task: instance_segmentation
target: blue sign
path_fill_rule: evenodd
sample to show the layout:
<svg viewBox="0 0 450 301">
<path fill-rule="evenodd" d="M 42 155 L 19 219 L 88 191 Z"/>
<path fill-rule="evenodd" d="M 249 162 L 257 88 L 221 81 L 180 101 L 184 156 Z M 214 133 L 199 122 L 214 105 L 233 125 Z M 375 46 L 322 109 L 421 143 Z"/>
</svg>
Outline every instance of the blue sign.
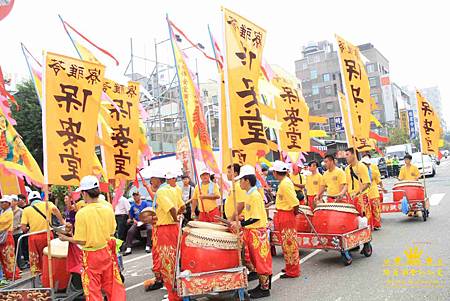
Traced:
<svg viewBox="0 0 450 301">
<path fill-rule="evenodd" d="M 417 135 L 415 124 L 414 114 L 413 110 L 408 110 L 408 118 L 410 133 L 410 139 L 414 139 L 418 136 Z"/>
<path fill-rule="evenodd" d="M 335 131 L 338 132 L 343 132 L 344 130 L 343 118 L 341 117 L 334 117 L 335 123 Z"/>
</svg>

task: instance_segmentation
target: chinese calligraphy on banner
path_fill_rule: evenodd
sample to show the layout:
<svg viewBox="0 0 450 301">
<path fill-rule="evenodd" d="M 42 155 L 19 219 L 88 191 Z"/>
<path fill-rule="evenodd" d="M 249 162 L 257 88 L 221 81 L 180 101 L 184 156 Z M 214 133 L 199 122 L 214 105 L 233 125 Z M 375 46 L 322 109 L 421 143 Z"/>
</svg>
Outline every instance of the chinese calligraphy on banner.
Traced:
<svg viewBox="0 0 450 301">
<path fill-rule="evenodd" d="M 344 94 L 340 92 L 338 92 L 339 96 L 339 103 L 341 110 L 342 118 L 343 122 L 343 126 L 345 133 L 348 145 L 353 147 L 353 141 L 352 136 L 350 130 L 349 118 L 347 102 Z"/>
<path fill-rule="evenodd" d="M 100 105 L 100 99 L 104 77 L 104 66 L 52 53 L 47 53 L 45 59 L 45 68 L 43 85 L 43 94 L 44 98 L 42 102 L 43 118 L 44 156 L 45 184 L 78 185 L 80 180 L 83 176 L 91 174 L 93 163 L 93 154 L 95 150 L 95 139 L 97 131 L 97 122 Z"/>
<path fill-rule="evenodd" d="M 424 97 L 423 97 L 419 91 L 416 91 L 416 95 L 418 106 L 419 123 L 421 144 L 423 154 L 433 154 L 438 156 L 439 152 L 439 142 L 441 134 L 441 130 L 440 121 L 438 115 L 435 111 L 430 102 Z"/>
<path fill-rule="evenodd" d="M 139 138 L 140 134 L 139 123 L 139 83 L 135 82 L 129 82 L 127 86 L 118 83 L 111 80 L 105 79 L 103 85 L 103 90 L 112 100 L 121 111 L 117 111 L 115 106 L 109 103 L 103 105 L 106 109 L 106 114 L 102 110 L 102 114 L 110 128 L 109 132 L 102 125 L 102 135 L 105 140 L 113 148 L 106 146 L 102 146 L 104 165 L 109 179 L 134 180 L 136 176 L 136 170 L 138 163 Z"/>
<path fill-rule="evenodd" d="M 353 45 L 342 38 L 336 35 L 340 63 L 343 83 L 346 99 L 345 103 L 348 107 L 350 128 L 349 129 L 353 139 L 348 141 L 348 143 L 355 146 L 357 151 L 368 151 L 372 147 L 369 145 L 371 104 L 370 89 L 369 82 L 365 68 L 365 66 L 360 57 L 360 53 L 359 48 Z"/>
<path fill-rule="evenodd" d="M 266 31 L 242 17 L 226 9 L 223 9 L 224 15 L 225 53 L 225 67 L 226 101 L 228 141 L 228 148 L 232 150 L 233 157 L 240 158 L 239 162 L 243 164 L 255 164 L 258 158 L 268 152 L 268 148 L 265 131 L 258 102 L 259 95 L 258 86 L 258 82 L 261 70 L 261 66 L 262 54 L 265 42 Z M 224 158 L 224 160 L 229 162 L 229 158 Z"/>
<path fill-rule="evenodd" d="M 272 80 L 273 85 L 278 88 L 278 95 L 276 95 L 275 99 L 277 111 L 277 120 L 281 122 L 280 137 L 279 137 L 281 148 L 289 153 L 294 152 L 306 152 L 310 151 L 309 120 L 309 109 L 300 91 L 297 90 L 293 82 L 277 74 Z"/>
<path fill-rule="evenodd" d="M 214 156 L 205 117 L 203 110 L 203 106 L 198 89 L 193 80 L 193 75 L 189 69 L 185 59 L 187 57 L 180 48 L 174 36 L 172 23 L 169 20 L 169 24 L 171 28 L 172 42 L 179 81 L 180 83 L 181 95 L 188 128 L 188 132 L 191 144 L 193 156 L 195 160 L 201 162 L 211 171 L 218 174 L 220 171 Z"/>
</svg>

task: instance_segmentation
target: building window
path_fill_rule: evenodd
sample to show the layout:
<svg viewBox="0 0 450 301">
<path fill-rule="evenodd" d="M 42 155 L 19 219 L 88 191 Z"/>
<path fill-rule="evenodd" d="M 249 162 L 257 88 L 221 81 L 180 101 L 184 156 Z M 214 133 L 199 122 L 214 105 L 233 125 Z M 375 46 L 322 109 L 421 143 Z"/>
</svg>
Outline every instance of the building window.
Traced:
<svg viewBox="0 0 450 301">
<path fill-rule="evenodd" d="M 308 69 L 308 63 L 306 60 L 304 63 L 303 61 L 302 68 L 304 70 Z"/>
<path fill-rule="evenodd" d="M 208 90 L 203 90 L 203 95 L 206 97 L 208 97 Z"/>
<path fill-rule="evenodd" d="M 312 95 L 318 95 L 319 93 L 319 87 L 317 85 L 313 85 L 312 88 Z"/>
<path fill-rule="evenodd" d="M 367 73 L 372 73 L 376 71 L 376 64 L 372 64 L 374 63 L 370 64 L 367 64 Z"/>
<path fill-rule="evenodd" d="M 324 75 L 323 73 L 323 81 L 326 82 L 330 81 L 330 74 L 329 73 L 325 73 Z"/>
<path fill-rule="evenodd" d="M 333 94 L 333 89 L 331 85 L 327 86 L 325 86 L 325 95 L 329 96 Z"/>
<path fill-rule="evenodd" d="M 373 87 L 377 87 L 377 78 L 375 77 L 369 77 L 369 83 L 371 88 Z"/>
<path fill-rule="evenodd" d="M 327 110 L 328 112 L 333 111 L 334 107 L 334 104 L 332 102 L 328 102 L 327 105 Z"/>
<path fill-rule="evenodd" d="M 317 79 L 317 70 L 313 69 L 310 71 L 310 76 L 311 80 L 316 79 Z"/>
</svg>

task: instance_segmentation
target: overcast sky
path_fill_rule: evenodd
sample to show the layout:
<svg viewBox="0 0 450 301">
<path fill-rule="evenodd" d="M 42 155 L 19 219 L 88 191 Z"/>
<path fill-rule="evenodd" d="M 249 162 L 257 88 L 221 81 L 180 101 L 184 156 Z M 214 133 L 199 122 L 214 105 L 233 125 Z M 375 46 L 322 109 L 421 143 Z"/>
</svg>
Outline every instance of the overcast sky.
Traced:
<svg viewBox="0 0 450 301">
<path fill-rule="evenodd" d="M 409 85 L 421 88 L 435 85 L 440 86 L 445 119 L 450 125 L 450 107 L 447 103 L 450 93 L 449 73 L 450 69 L 449 50 L 450 43 L 449 39 L 450 17 L 446 1 L 389 0 L 369 1 L 327 1 L 256 1 L 252 0 L 240 1 L 192 1 L 82 0 L 63 1 L 53 0 L 16 0 L 11 14 L 0 22 L 0 63 L 5 73 L 15 73 L 25 77 L 29 75 L 20 48 L 21 41 L 37 56 L 44 50 L 77 56 L 56 15 L 61 14 L 64 19 L 88 37 L 115 55 L 121 63 L 119 68 L 123 72 L 130 58 L 130 38 L 133 38 L 134 54 L 154 58 L 154 39 L 160 41 L 169 37 L 165 19 L 166 13 L 193 40 L 202 43 L 211 52 L 207 26 L 210 25 L 217 39 L 221 39 L 221 18 L 220 9 L 222 5 L 239 13 L 266 29 L 267 37 L 264 54 L 268 62 L 277 64 L 294 73 L 294 61 L 301 58 L 301 47 L 310 41 L 333 40 L 335 32 L 355 44 L 371 43 L 383 53 L 390 63 L 391 79 L 401 86 Z M 201 80 L 215 77 L 213 63 L 204 59 L 199 59 L 199 72 Z M 170 62 L 173 56 L 167 42 L 159 46 L 158 55 L 162 61 Z M 136 70 L 149 73 L 154 65 L 136 62 Z"/>
</svg>

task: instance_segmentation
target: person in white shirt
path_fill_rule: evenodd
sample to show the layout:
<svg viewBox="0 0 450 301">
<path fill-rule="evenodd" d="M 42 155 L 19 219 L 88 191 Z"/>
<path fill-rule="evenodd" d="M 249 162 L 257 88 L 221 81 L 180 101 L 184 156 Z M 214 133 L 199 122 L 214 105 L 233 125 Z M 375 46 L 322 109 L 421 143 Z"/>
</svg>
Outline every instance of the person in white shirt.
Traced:
<svg viewBox="0 0 450 301">
<path fill-rule="evenodd" d="M 117 238 L 118 238 L 124 241 L 126 238 L 127 233 L 128 229 L 127 221 L 129 212 L 131 207 L 130 203 L 127 198 L 126 198 L 122 196 L 118 201 L 118 202 L 115 208 L 115 216 L 117 227 Z"/>
</svg>

